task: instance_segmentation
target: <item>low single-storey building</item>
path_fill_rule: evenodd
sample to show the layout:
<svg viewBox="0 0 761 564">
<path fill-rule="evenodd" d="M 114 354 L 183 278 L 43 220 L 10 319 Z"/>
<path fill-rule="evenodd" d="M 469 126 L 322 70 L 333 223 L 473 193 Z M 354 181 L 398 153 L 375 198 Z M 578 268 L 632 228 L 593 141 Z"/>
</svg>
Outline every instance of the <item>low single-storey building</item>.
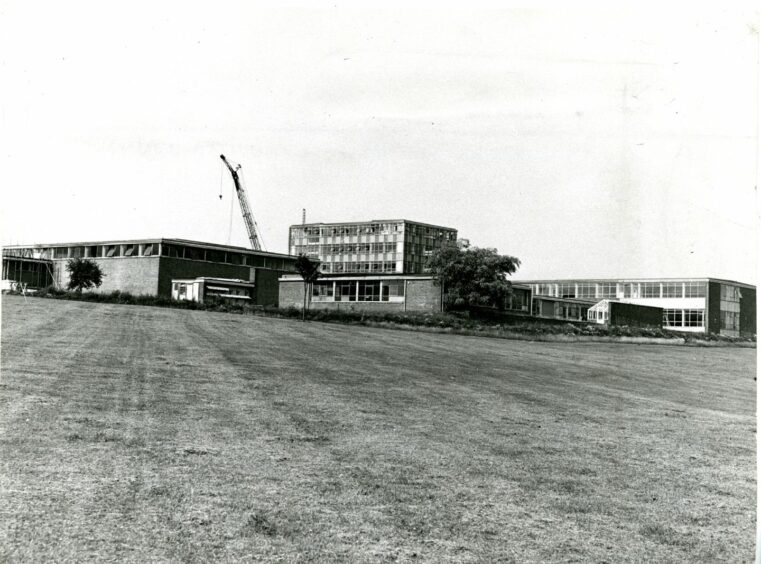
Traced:
<svg viewBox="0 0 761 564">
<path fill-rule="evenodd" d="M 434 283 L 433 277 L 417 275 L 380 275 L 378 276 L 340 276 L 320 278 L 317 282 L 313 283 L 307 293 L 308 308 L 376 312 L 395 311 L 442 312 L 442 288 Z M 279 279 L 280 286 L 279 301 L 280 307 L 289 307 L 302 308 L 304 304 L 304 281 L 297 275 L 286 275 Z"/>
<path fill-rule="evenodd" d="M 69 277 L 66 267 L 68 260 L 74 258 L 87 258 L 96 262 L 104 274 L 102 286 L 93 291 L 104 292 L 118 291 L 145 295 L 172 296 L 172 280 L 205 277 L 243 280 L 254 283 L 257 288 L 253 299 L 260 305 L 276 305 L 279 291 L 278 279 L 281 275 L 295 271 L 296 256 L 252 250 L 247 248 L 178 239 L 151 239 L 24 245 L 8 246 L 3 249 L 3 277 L 14 276 L 29 280 L 30 287 L 44 287 L 52 284 L 60 288 L 66 287 Z M 25 269 L 31 269 L 33 263 L 36 270 L 24 274 Z"/>
<path fill-rule="evenodd" d="M 192 301 L 203 303 L 211 298 L 243 303 L 257 303 L 256 298 L 257 284 L 243 280 L 205 277 L 199 277 L 194 279 L 172 279 L 172 299 L 180 301 Z"/>
</svg>

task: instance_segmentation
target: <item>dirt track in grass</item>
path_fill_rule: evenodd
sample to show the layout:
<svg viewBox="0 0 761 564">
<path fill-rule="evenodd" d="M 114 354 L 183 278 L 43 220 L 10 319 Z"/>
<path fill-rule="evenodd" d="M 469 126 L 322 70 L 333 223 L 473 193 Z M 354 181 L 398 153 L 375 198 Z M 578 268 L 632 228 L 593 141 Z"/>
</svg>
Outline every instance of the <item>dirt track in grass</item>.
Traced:
<svg viewBox="0 0 761 564">
<path fill-rule="evenodd" d="M 755 517 L 755 349 L 709 349 L 644 345 L 539 343 L 419 333 L 191 311 L 4 297 L 0 386 L 0 561 L 216 561 L 220 560 L 473 562 L 618 561 L 752 561 Z"/>
</svg>

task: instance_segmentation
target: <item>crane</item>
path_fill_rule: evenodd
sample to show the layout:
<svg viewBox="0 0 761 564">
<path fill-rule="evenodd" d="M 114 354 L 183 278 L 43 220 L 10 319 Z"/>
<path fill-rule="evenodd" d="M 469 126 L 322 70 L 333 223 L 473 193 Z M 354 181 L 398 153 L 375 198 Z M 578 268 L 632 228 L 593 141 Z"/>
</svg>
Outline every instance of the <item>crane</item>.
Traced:
<svg viewBox="0 0 761 564">
<path fill-rule="evenodd" d="M 238 171 L 241 169 L 241 165 L 229 162 L 224 155 L 220 155 L 220 157 L 227 167 L 231 174 L 234 182 L 242 214 L 249 238 L 250 243 L 252 250 L 264 250 L 261 241 L 257 224 L 252 215 L 242 180 Z"/>
</svg>

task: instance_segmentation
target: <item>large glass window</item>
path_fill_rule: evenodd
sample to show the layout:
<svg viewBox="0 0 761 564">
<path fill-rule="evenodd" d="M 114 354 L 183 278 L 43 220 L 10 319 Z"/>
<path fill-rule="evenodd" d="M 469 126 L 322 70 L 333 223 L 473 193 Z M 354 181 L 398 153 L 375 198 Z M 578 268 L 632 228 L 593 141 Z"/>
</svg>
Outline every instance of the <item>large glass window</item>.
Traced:
<svg viewBox="0 0 761 564">
<path fill-rule="evenodd" d="M 331 281 L 318 282 L 313 283 L 312 290 L 312 296 L 315 301 L 332 301 L 334 293 L 334 283 Z"/>
<path fill-rule="evenodd" d="M 617 290 L 617 283 L 599 283 L 598 285 L 599 293 L 598 297 L 603 298 L 615 298 Z"/>
<path fill-rule="evenodd" d="M 635 298 L 639 297 L 638 291 L 638 287 L 637 283 L 624 283 L 623 288 L 624 298 Z"/>
<path fill-rule="evenodd" d="M 564 298 L 576 298 L 576 293 L 575 284 L 571 283 L 560 283 L 559 286 L 559 297 Z"/>
<path fill-rule="evenodd" d="M 358 301 L 380 301 L 380 281 L 360 281 L 358 285 Z"/>
<path fill-rule="evenodd" d="M 703 282 L 697 282 L 694 281 L 690 282 L 685 282 L 685 289 L 684 298 L 695 298 L 706 297 L 706 284 Z"/>
<path fill-rule="evenodd" d="M 579 283 L 577 286 L 576 298 L 596 298 L 596 285 L 593 283 Z"/>
<path fill-rule="evenodd" d="M 204 250 L 199 248 L 191 247 L 185 247 L 184 254 L 184 258 L 194 260 L 204 260 Z"/>
<path fill-rule="evenodd" d="M 663 309 L 664 322 L 664 326 L 669 327 L 679 327 L 683 326 L 683 310 L 679 309 Z"/>
<path fill-rule="evenodd" d="M 739 330 L 739 312 L 729 311 L 721 311 L 721 329 L 731 330 L 735 331 Z"/>
<path fill-rule="evenodd" d="M 355 281 L 342 281 L 336 283 L 336 295 L 335 297 L 337 301 L 356 301 L 356 290 L 357 290 Z"/>
<path fill-rule="evenodd" d="M 683 298 L 683 290 L 681 282 L 666 282 L 662 284 L 662 298 Z"/>
<path fill-rule="evenodd" d="M 404 296 L 404 292 L 405 284 L 403 280 L 394 280 L 390 281 L 383 281 L 383 301 L 389 301 L 389 298 L 400 298 Z"/>
<path fill-rule="evenodd" d="M 704 327 L 704 310 L 698 309 L 688 309 L 684 311 L 684 326 L 689 327 Z"/>
<path fill-rule="evenodd" d="M 641 298 L 660 298 L 660 283 L 654 282 L 646 282 L 641 284 Z"/>
</svg>

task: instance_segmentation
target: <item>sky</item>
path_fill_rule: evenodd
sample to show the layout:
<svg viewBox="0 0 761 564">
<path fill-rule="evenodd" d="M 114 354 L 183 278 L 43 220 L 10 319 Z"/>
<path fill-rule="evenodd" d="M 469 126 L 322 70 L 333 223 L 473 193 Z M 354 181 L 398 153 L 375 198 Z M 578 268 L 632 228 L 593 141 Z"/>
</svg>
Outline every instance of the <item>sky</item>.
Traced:
<svg viewBox="0 0 761 564">
<path fill-rule="evenodd" d="M 36 3 L 0 0 L 0 187 L 0 243 L 22 244 L 165 237 L 249 246 L 232 182 L 218 155 L 240 162 L 251 206 L 267 250 L 287 253 L 288 226 L 300 223 L 303 208 L 308 222 L 339 222 L 402 218 L 456 228 L 474 246 L 496 248 L 523 261 L 516 278 L 627 277 L 716 277 L 756 283 L 759 60 L 758 11 L 754 4 L 612 3 L 449 3 L 385 3 L 382 10 L 345 2 L 293 4 L 275 9 L 272 2 L 94 2 Z"/>
</svg>

